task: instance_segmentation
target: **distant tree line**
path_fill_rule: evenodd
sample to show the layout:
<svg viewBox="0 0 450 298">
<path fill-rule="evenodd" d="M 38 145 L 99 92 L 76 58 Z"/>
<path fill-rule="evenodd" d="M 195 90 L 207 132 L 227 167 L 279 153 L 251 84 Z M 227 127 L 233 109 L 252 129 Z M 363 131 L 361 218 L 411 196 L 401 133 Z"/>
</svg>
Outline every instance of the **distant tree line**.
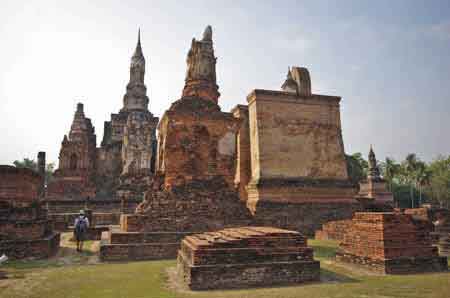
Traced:
<svg viewBox="0 0 450 298">
<path fill-rule="evenodd" d="M 382 175 L 388 184 L 388 188 L 394 195 L 394 199 L 397 206 L 403 208 L 418 207 L 424 203 L 439 204 L 440 207 L 450 207 L 450 156 L 439 156 L 429 163 L 423 161 L 413 153 L 409 153 L 402 161 L 398 162 L 389 157 L 378 163 Z M 367 178 L 368 163 L 363 157 L 361 153 L 356 153 L 351 155 L 346 155 L 347 166 L 351 182 L 358 183 Z"/>
</svg>

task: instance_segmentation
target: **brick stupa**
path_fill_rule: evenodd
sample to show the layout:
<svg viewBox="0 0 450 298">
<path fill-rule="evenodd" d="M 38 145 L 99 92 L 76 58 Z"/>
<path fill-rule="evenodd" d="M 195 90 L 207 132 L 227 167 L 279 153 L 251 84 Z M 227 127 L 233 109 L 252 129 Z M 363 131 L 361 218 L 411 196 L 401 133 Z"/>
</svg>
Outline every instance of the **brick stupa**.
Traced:
<svg viewBox="0 0 450 298">
<path fill-rule="evenodd" d="M 11 259 L 34 258 L 46 258 L 55 254 L 59 248 L 60 234 L 53 231 L 53 222 L 47 218 L 47 210 L 42 208 L 42 204 L 38 196 L 39 192 L 42 190 L 45 167 L 45 155 L 41 152 L 39 155 L 40 174 L 28 168 L 18 168 L 6 165 L 0 165 L 0 255 L 5 254 Z"/>
<path fill-rule="evenodd" d="M 352 220 L 352 223 L 345 234 L 336 256 L 337 260 L 344 262 L 363 266 L 368 269 L 379 273 L 392 274 L 400 274 L 447 271 L 447 258 L 438 256 L 437 248 L 432 245 L 430 232 L 432 228 L 431 222 L 413 218 L 411 215 L 394 212 L 356 212 Z"/>
<path fill-rule="evenodd" d="M 199 290 L 226 288 L 237 288 L 296 283 L 320 280 L 320 262 L 313 260 L 313 250 L 307 246 L 307 239 L 298 232 L 269 227 L 243 227 L 226 229 L 219 231 L 187 236 L 182 242 L 181 248 L 178 254 L 178 273 L 182 280 L 190 289 Z"/>
</svg>

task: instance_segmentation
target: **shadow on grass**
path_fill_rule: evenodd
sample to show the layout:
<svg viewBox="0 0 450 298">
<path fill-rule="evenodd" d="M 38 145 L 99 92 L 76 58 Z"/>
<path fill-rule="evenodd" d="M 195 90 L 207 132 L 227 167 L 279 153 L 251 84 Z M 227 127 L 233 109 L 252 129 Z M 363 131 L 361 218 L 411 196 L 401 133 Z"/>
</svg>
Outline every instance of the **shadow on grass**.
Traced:
<svg viewBox="0 0 450 298">
<path fill-rule="evenodd" d="M 320 270 L 321 278 L 321 282 L 330 283 L 349 283 L 360 282 L 360 280 L 356 279 L 344 274 L 339 273 L 329 270 L 322 268 Z"/>
</svg>

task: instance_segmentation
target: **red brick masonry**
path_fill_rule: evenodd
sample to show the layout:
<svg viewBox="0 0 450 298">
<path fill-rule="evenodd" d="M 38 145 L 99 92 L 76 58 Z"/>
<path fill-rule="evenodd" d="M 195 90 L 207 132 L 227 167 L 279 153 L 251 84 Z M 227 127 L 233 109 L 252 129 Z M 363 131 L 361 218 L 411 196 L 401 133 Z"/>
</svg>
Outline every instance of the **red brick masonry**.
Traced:
<svg viewBox="0 0 450 298">
<path fill-rule="evenodd" d="M 243 227 L 225 229 L 215 232 L 210 232 L 188 236 L 183 240 L 178 255 L 178 273 L 190 289 L 201 290 L 223 288 L 238 288 L 307 282 L 319 280 L 320 276 L 320 262 L 313 260 L 313 250 L 307 246 L 307 239 L 298 232 L 269 227 Z"/>
<path fill-rule="evenodd" d="M 333 221 L 326 223 L 322 225 L 322 230 L 317 230 L 315 233 L 315 239 L 324 240 L 333 240 L 342 241 L 345 233 L 346 233 L 347 229 L 351 226 L 352 222 L 351 220 L 340 220 L 338 221 Z"/>
<path fill-rule="evenodd" d="M 418 219 L 414 219 L 411 215 L 394 212 L 356 212 L 353 218 L 351 226 L 347 230 L 340 245 L 336 258 L 339 261 L 362 265 L 373 271 L 390 274 L 403 274 L 424 272 L 447 271 L 447 258 L 438 256 L 438 252 L 436 247 L 432 246 L 430 233 L 432 226 L 430 222 Z"/>
</svg>

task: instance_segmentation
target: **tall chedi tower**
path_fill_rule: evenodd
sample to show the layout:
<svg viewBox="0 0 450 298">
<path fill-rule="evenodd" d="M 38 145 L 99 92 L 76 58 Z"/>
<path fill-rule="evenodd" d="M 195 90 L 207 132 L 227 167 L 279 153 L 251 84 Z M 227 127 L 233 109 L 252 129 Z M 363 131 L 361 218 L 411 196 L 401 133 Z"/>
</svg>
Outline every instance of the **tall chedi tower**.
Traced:
<svg viewBox="0 0 450 298">
<path fill-rule="evenodd" d="M 132 56 L 129 70 L 130 76 L 123 99 L 123 106 L 119 112 L 111 115 L 111 121 L 105 122 L 104 129 L 104 135 L 101 146 L 98 151 L 98 171 L 99 183 L 105 194 L 114 194 L 114 192 L 120 184 L 119 188 L 123 190 L 124 185 L 128 185 L 127 179 L 131 176 L 147 177 L 151 176 L 154 166 L 156 146 L 156 137 L 155 132 L 158 121 L 158 118 L 153 116 L 148 109 L 149 99 L 147 96 L 147 89 L 144 82 L 146 62 L 143 53 L 141 43 L 141 35 L 139 29 L 137 45 Z"/>
</svg>

